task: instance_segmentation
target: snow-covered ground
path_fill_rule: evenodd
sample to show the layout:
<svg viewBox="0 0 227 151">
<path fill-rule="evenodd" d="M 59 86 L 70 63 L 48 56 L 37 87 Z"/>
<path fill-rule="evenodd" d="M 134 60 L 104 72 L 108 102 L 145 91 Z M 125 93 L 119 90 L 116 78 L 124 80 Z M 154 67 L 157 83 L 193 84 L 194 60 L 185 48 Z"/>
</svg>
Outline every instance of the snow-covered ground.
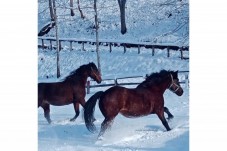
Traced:
<svg viewBox="0 0 227 151">
<path fill-rule="evenodd" d="M 51 116 L 53 123 L 49 125 L 43 115 L 43 111 L 40 107 L 38 110 L 38 151 L 66 151 L 116 151 L 120 150 L 125 151 L 143 150 L 166 151 L 189 151 L 189 88 L 187 84 L 182 84 L 184 91 L 183 96 L 179 97 L 168 90 L 164 93 L 165 105 L 175 117 L 169 123 L 171 129 L 168 133 L 156 115 L 151 115 L 133 119 L 126 118 L 120 115 L 117 116 L 110 130 L 106 133 L 102 141 L 97 140 L 98 133 L 93 134 L 88 131 L 85 126 L 81 116 L 74 122 L 68 122 L 74 115 L 73 105 L 62 106 L 60 107 L 51 106 Z M 137 43 L 145 42 L 151 44 L 167 44 L 182 46 L 189 46 L 189 9 L 188 0 L 176 1 L 170 1 L 165 0 L 159 1 L 153 0 L 127 1 L 126 6 L 126 23 L 128 31 L 124 36 L 120 32 L 120 22 L 118 5 L 116 0 L 104 0 L 98 2 L 99 34 L 99 38 L 105 41 L 132 42 Z M 100 52 L 102 76 L 103 79 L 112 79 L 131 76 L 144 76 L 154 72 L 158 72 L 162 69 L 170 70 L 189 71 L 189 60 L 180 60 L 180 51 L 170 51 L 170 56 L 168 59 L 166 50 L 156 50 L 153 57 L 151 49 L 141 48 L 139 55 L 137 47 L 128 49 L 124 55 L 122 47 L 113 47 L 110 54 L 108 47 L 100 46 Z M 95 46 L 85 44 L 86 51 L 81 51 L 81 45 L 73 43 L 74 51 L 69 51 L 68 47 L 70 43 L 63 43 L 64 50 L 60 51 L 60 65 L 61 75 L 60 79 L 56 79 L 56 51 L 44 50 L 38 50 L 38 82 L 48 82 L 59 81 L 81 65 L 93 62 L 97 64 L 96 59 Z M 65 38 L 88 39 L 95 40 L 93 1 L 88 1 L 80 0 L 85 19 L 81 19 L 78 10 L 75 10 L 75 17 L 69 16 L 68 1 L 57 0 L 58 7 L 59 31 L 60 38 Z M 38 31 L 50 21 L 48 6 L 48 1 L 39 1 L 38 10 Z M 97 106 L 95 113 L 95 126 L 100 130 L 100 125 L 104 118 Z M 104 87 L 100 88 L 92 88 L 84 100 L 88 100 L 96 91 L 108 89 L 110 87 Z M 140 82 L 144 79 L 138 78 L 125 80 L 124 82 Z M 180 81 L 185 81 L 186 77 L 186 73 L 180 73 L 179 76 Z M 45 36 L 50 37 L 55 37 L 55 30 L 53 29 Z M 189 57 L 189 52 L 184 52 L 184 57 Z M 110 81 L 104 81 L 101 83 L 107 83 Z M 125 86 L 128 87 L 136 87 L 134 86 Z"/>
<path fill-rule="evenodd" d="M 169 121 L 169 124 L 172 130 L 168 132 L 166 130 L 156 115 L 151 115 L 143 117 L 131 119 L 118 115 L 114 121 L 111 129 L 104 135 L 103 141 L 97 140 L 98 133 L 92 134 L 87 130 L 81 115 L 77 119 L 74 123 L 68 120 L 74 116 L 74 112 L 73 105 L 61 106 L 59 107 L 51 106 L 51 112 L 50 114 L 53 122 L 50 126 L 44 117 L 42 108 L 38 108 L 38 150 L 41 151 L 66 151 L 116 151 L 120 150 L 127 151 L 142 150 L 146 151 L 150 150 L 159 151 L 189 151 L 189 88 L 187 84 L 182 84 L 185 93 L 180 97 L 167 90 L 164 95 L 166 105 L 174 116 L 173 120 Z M 137 49 L 131 49 L 124 54 L 121 47 L 113 47 L 112 53 L 108 52 L 108 47 L 101 46 L 101 64 L 103 79 L 142 75 L 143 76 L 162 70 L 160 69 L 184 71 L 189 69 L 189 61 L 179 59 L 180 53 L 175 51 L 171 51 L 171 57 L 167 59 L 166 51 L 161 50 L 157 50 L 154 57 L 149 49 L 142 48 L 140 54 L 137 54 Z M 78 49 L 70 52 L 70 51 L 66 49 L 60 52 L 61 78 L 56 80 L 56 52 L 47 50 L 47 51 L 40 49 L 38 55 L 38 82 L 47 82 L 58 81 L 68 75 L 70 71 L 77 69 L 81 65 L 92 61 L 96 63 L 96 53 L 91 51 L 95 49 L 95 46 L 85 45 L 87 51 L 85 52 Z M 100 125 L 104 118 L 96 105 L 95 117 L 96 119 L 95 124 L 98 130 L 100 129 Z M 109 87 L 105 87 L 101 88 L 92 88 L 90 94 L 86 95 L 85 100 L 88 100 L 91 95 L 100 90 L 105 90 Z M 180 81 L 185 81 L 185 73 L 179 73 Z M 141 82 L 141 79 L 134 79 L 133 82 Z"/>
</svg>

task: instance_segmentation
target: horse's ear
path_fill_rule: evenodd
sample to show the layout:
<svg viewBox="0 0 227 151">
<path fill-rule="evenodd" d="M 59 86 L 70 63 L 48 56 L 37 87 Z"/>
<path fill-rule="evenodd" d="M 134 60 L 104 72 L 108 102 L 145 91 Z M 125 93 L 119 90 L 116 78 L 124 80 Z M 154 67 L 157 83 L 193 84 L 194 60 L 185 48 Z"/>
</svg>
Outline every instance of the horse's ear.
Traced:
<svg viewBox="0 0 227 151">
<path fill-rule="evenodd" d="M 89 65 L 95 64 L 93 62 L 89 62 Z"/>
<path fill-rule="evenodd" d="M 92 66 L 92 62 L 88 62 L 90 63 L 87 65 Z"/>
</svg>

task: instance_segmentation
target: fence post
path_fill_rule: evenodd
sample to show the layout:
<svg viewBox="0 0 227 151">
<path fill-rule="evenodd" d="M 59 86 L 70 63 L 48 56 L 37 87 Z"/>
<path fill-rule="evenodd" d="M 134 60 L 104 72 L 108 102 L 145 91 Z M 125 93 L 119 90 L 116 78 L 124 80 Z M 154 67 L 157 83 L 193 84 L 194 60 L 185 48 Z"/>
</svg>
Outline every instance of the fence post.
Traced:
<svg viewBox="0 0 227 151">
<path fill-rule="evenodd" d="M 181 46 L 180 51 L 181 55 L 181 59 L 183 59 L 183 48 Z"/>
<path fill-rule="evenodd" d="M 44 39 L 42 39 L 42 48 L 44 51 Z"/>
<path fill-rule="evenodd" d="M 84 46 L 84 42 L 82 42 L 82 50 L 85 51 Z"/>
<path fill-rule="evenodd" d="M 116 87 L 118 84 L 117 79 L 114 79 L 114 83 Z"/>
<path fill-rule="evenodd" d="M 152 55 L 153 57 L 155 53 L 155 49 L 153 45 L 152 47 Z"/>
<path fill-rule="evenodd" d="M 126 53 L 126 44 L 122 45 L 124 46 L 124 53 Z"/>
<path fill-rule="evenodd" d="M 112 43 L 109 43 L 110 53 L 112 52 Z"/>
<path fill-rule="evenodd" d="M 50 49 L 52 50 L 53 49 L 52 44 L 52 40 L 50 40 Z"/>
<path fill-rule="evenodd" d="M 59 50 L 60 52 L 62 48 L 61 44 L 61 41 L 59 39 Z"/>
<path fill-rule="evenodd" d="M 185 74 L 185 79 L 186 81 L 185 82 L 187 86 L 188 89 L 189 87 L 189 81 L 188 74 Z"/>
<path fill-rule="evenodd" d="M 91 93 L 90 92 L 90 81 L 87 81 L 87 86 L 86 84 L 87 88 L 87 94 Z"/>
<path fill-rule="evenodd" d="M 138 54 L 140 54 L 140 45 L 138 45 Z"/>
<path fill-rule="evenodd" d="M 70 41 L 70 51 L 72 51 L 72 41 Z"/>
<path fill-rule="evenodd" d="M 168 45 L 167 48 L 167 57 L 170 57 L 170 50 Z"/>
</svg>

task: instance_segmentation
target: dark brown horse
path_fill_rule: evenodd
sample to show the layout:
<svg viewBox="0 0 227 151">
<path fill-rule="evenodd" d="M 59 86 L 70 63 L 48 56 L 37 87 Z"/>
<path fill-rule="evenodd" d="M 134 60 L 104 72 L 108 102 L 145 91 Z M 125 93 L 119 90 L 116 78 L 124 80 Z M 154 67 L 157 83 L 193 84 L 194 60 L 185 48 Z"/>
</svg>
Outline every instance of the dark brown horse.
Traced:
<svg viewBox="0 0 227 151">
<path fill-rule="evenodd" d="M 171 116 L 173 115 L 168 111 L 168 108 L 164 107 L 164 99 L 163 95 L 166 89 L 170 90 L 179 96 L 183 95 L 183 90 L 179 83 L 178 75 L 178 71 L 169 71 L 163 70 L 158 73 L 154 73 L 147 77 L 145 81 L 140 84 L 134 89 L 130 89 L 118 86 L 115 86 L 110 88 L 104 92 L 100 91 L 96 93 L 92 96 L 89 99 L 86 103 L 84 109 L 84 118 L 86 126 L 90 132 L 95 132 L 95 125 L 93 124 L 94 120 L 94 114 L 95 104 L 99 98 L 99 107 L 102 113 L 105 118 L 101 125 L 101 130 L 99 134 L 99 137 L 103 135 L 105 131 L 111 124 L 116 116 L 120 113 L 126 117 L 136 117 L 145 116 L 151 114 L 157 114 L 162 123 L 168 131 L 171 130 L 164 116 L 164 112 Z"/>
<path fill-rule="evenodd" d="M 65 105 L 67 105 L 73 103 L 75 112 L 75 116 L 69 121 L 74 121 L 79 115 L 80 111 L 79 110 L 79 104 L 81 104 L 84 108 L 85 102 L 85 97 L 86 93 L 85 88 L 88 76 L 89 77 L 90 77 L 96 81 L 97 83 L 101 83 L 102 79 L 99 71 L 94 63 L 88 63 L 90 64 L 83 65 L 74 71 L 62 81 L 61 82 L 51 83 L 39 83 L 38 86 L 38 107 L 42 107 L 44 111 L 44 115 L 48 122 L 49 123 L 51 123 L 50 114 L 50 105 L 60 106 Z"/>
</svg>

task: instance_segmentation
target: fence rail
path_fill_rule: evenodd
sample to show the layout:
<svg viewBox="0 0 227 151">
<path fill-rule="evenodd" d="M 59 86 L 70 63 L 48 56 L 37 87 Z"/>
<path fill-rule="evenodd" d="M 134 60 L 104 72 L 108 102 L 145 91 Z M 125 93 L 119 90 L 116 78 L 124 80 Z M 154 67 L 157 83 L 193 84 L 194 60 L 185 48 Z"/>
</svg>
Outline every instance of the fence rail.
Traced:
<svg viewBox="0 0 227 151">
<path fill-rule="evenodd" d="M 140 82 L 127 82 L 129 83 L 118 82 L 118 80 L 123 79 L 137 78 L 141 78 L 145 79 L 145 77 L 143 76 L 132 76 L 128 77 L 123 77 L 112 79 L 104 79 L 101 81 L 111 81 L 109 80 L 113 81 L 113 83 L 105 84 L 99 84 L 91 85 L 91 81 L 94 81 L 92 80 L 87 81 L 86 87 L 87 91 L 87 95 L 88 94 L 90 93 L 90 89 L 92 88 L 105 87 L 115 86 L 120 85 L 120 86 L 131 85 L 137 85 L 141 83 L 142 82 L 138 83 Z M 189 71 L 178 71 L 178 73 L 183 73 L 185 76 L 185 80 L 183 81 L 178 82 L 181 83 L 182 85 L 182 83 L 186 84 L 189 88 L 189 79 L 188 77 Z"/>
<path fill-rule="evenodd" d="M 189 59 L 188 57 L 184 57 L 183 52 L 185 51 L 189 51 L 189 46 L 181 46 L 169 45 L 165 45 L 149 44 L 144 42 L 138 43 L 119 42 L 117 42 L 111 41 L 113 42 L 108 41 L 104 41 L 100 40 L 99 45 L 105 46 L 109 46 L 109 51 L 112 52 L 112 46 L 117 47 L 123 47 L 124 53 L 126 53 L 126 48 L 138 48 L 138 54 L 140 53 L 141 47 L 143 47 L 147 49 L 152 49 L 152 55 L 153 57 L 155 53 L 155 49 L 159 49 L 163 50 L 166 49 L 167 51 L 167 57 L 170 57 L 170 50 L 179 51 L 180 53 L 181 59 Z M 82 50 L 86 51 L 85 50 L 85 44 L 96 45 L 96 41 L 90 40 L 82 40 L 65 38 L 61 38 L 59 39 L 60 51 L 63 47 L 62 46 L 62 42 L 69 42 L 69 48 L 71 52 L 73 49 L 73 43 L 77 43 L 82 45 Z M 56 45 L 55 47 L 52 42 L 57 40 L 53 37 L 38 37 L 39 40 L 41 40 L 41 44 L 38 44 L 38 48 L 47 49 L 56 49 Z M 49 41 L 49 45 L 45 44 L 45 41 Z"/>
</svg>

